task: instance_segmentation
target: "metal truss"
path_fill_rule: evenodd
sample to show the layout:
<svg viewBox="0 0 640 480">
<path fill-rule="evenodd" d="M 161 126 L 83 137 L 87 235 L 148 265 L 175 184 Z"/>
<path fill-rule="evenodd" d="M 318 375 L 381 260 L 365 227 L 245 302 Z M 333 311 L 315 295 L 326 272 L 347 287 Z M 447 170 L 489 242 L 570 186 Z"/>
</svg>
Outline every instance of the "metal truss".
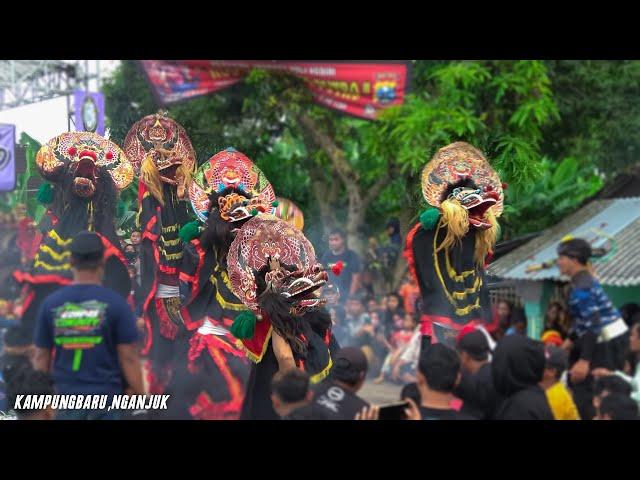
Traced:
<svg viewBox="0 0 640 480">
<path fill-rule="evenodd" d="M 0 111 L 18 107 L 72 94 L 75 89 L 83 88 L 88 90 L 89 80 L 99 78 L 99 66 L 95 73 L 89 74 L 88 61 L 32 60 L 0 60 Z"/>
</svg>

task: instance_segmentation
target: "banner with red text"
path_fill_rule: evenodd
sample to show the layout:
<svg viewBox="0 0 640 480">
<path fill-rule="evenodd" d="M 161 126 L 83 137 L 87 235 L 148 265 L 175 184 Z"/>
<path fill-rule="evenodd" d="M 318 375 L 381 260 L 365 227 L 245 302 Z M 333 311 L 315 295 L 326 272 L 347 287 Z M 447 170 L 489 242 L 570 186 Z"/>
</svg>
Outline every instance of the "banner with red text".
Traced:
<svg viewBox="0 0 640 480">
<path fill-rule="evenodd" d="M 409 62 L 323 62 L 301 61 L 243 61 L 221 60 L 144 60 L 140 62 L 158 102 L 164 106 L 219 91 L 241 81 L 251 69 L 256 68 L 272 70 L 289 73 L 303 79 L 317 103 L 332 109 L 361 118 L 375 119 L 378 112 L 390 106 L 402 104 L 409 88 L 411 67 Z"/>
</svg>

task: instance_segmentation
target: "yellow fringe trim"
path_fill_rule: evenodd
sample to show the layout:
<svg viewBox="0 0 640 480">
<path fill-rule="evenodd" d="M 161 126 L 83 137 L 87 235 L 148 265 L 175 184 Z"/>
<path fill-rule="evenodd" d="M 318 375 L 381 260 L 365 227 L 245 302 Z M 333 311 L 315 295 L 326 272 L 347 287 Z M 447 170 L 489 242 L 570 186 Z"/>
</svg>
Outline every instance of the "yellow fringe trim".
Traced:
<svg viewBox="0 0 640 480">
<path fill-rule="evenodd" d="M 478 297 L 474 304 L 459 308 L 456 301 L 447 288 L 439 266 L 437 242 L 438 235 L 441 225 L 439 221 L 434 237 L 433 244 L 433 251 L 434 265 L 437 276 L 442 286 L 444 292 L 449 302 L 455 309 L 456 316 L 457 315 L 463 316 L 480 307 L 480 300 Z M 462 298 L 466 297 L 467 288 L 466 292 L 454 292 L 454 296 L 457 293 L 458 295 L 462 294 Z M 448 260 L 448 250 L 445 250 L 445 256 Z M 476 288 L 477 280 L 472 288 Z"/>
<path fill-rule="evenodd" d="M 62 261 L 66 258 L 70 257 L 70 251 L 65 251 L 61 253 L 59 253 L 55 252 L 52 248 L 47 245 L 41 245 L 40 247 L 40 251 L 44 252 L 51 256 L 54 260 L 58 261 Z"/>
<path fill-rule="evenodd" d="M 178 231 L 178 225 L 176 224 L 165 227 L 163 227 L 162 230 L 163 233 L 174 232 Z"/>
<path fill-rule="evenodd" d="M 49 271 L 61 271 L 70 269 L 71 267 L 70 263 L 65 263 L 59 266 L 55 266 L 51 265 L 39 260 L 40 259 L 36 259 L 34 263 L 34 268 L 41 267 Z"/>
<path fill-rule="evenodd" d="M 475 281 L 473 286 L 468 288 L 463 291 L 460 292 L 456 291 L 452 292 L 452 295 L 454 299 L 460 300 L 464 299 L 468 294 L 475 293 L 479 288 L 482 284 L 482 279 L 478 276 Z"/>
<path fill-rule="evenodd" d="M 220 267 L 217 263 L 214 269 L 214 272 L 220 272 L 223 281 L 226 287 L 231 291 L 233 291 L 231 283 L 226 270 L 221 268 Z"/>
<path fill-rule="evenodd" d="M 450 257 L 447 249 L 445 252 L 445 258 L 447 273 L 449 277 L 457 282 L 464 281 L 465 278 L 475 273 L 475 270 L 470 270 L 464 271 L 459 274 L 452 268 L 450 261 Z"/>
<path fill-rule="evenodd" d="M 241 303 L 234 303 L 228 302 L 220 295 L 217 279 L 214 275 L 211 275 L 210 278 L 211 283 L 213 284 L 216 290 L 216 299 L 220 304 L 224 308 L 229 310 L 238 311 L 242 311 L 246 310 L 246 306 Z"/>
<path fill-rule="evenodd" d="M 456 308 L 455 311 L 456 314 L 462 316 L 466 315 L 472 311 L 476 309 L 480 308 L 480 299 L 478 298 L 475 303 L 466 307 L 462 308 Z"/>
<path fill-rule="evenodd" d="M 161 237 L 163 243 L 167 246 L 175 246 L 179 244 L 182 240 L 180 238 L 173 240 L 165 240 L 164 237 Z"/>
<path fill-rule="evenodd" d="M 181 252 L 173 254 L 168 254 L 163 250 L 165 249 L 160 249 L 162 252 L 166 260 L 170 261 L 174 260 L 178 260 L 182 258 L 183 257 L 183 253 Z"/>
<path fill-rule="evenodd" d="M 312 384 L 316 384 L 323 380 L 323 379 L 327 377 L 333 365 L 331 356 L 330 358 L 329 356 L 329 361 L 326 367 L 320 372 L 310 377 L 310 381 Z"/>
<path fill-rule="evenodd" d="M 49 237 L 55 241 L 57 245 L 62 247 L 70 245 L 72 241 L 72 239 L 65 240 L 61 239 L 55 230 L 50 230 L 48 234 Z"/>
</svg>

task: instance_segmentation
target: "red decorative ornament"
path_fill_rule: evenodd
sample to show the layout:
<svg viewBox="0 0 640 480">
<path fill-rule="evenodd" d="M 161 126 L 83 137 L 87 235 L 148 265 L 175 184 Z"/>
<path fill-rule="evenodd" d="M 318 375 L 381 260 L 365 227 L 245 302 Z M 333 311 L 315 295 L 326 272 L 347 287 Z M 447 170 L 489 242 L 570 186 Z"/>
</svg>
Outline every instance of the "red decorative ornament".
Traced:
<svg viewBox="0 0 640 480">
<path fill-rule="evenodd" d="M 109 160 L 113 159 L 113 153 L 110 151 L 106 153 L 105 157 Z"/>
<path fill-rule="evenodd" d="M 75 156 L 77 152 L 76 148 L 74 147 L 70 147 L 68 150 L 68 154 L 71 156 Z"/>
<path fill-rule="evenodd" d="M 336 262 L 331 268 L 332 272 L 337 276 L 339 276 L 341 273 L 344 267 L 344 263 L 341 261 Z"/>
<path fill-rule="evenodd" d="M 508 184 L 506 183 L 502 183 L 501 185 L 503 190 L 506 190 L 508 188 Z"/>
</svg>

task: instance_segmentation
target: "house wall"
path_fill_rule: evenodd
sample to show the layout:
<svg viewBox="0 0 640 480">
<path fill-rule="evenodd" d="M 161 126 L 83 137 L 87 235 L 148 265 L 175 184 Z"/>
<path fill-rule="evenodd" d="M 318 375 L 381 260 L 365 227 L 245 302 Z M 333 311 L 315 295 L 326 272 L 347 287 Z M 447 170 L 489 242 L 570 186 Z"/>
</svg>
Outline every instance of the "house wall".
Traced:
<svg viewBox="0 0 640 480">
<path fill-rule="evenodd" d="M 640 303 L 640 286 L 626 287 L 615 287 L 603 285 L 603 288 L 607 294 L 614 305 L 618 308 L 627 303 Z"/>
</svg>

